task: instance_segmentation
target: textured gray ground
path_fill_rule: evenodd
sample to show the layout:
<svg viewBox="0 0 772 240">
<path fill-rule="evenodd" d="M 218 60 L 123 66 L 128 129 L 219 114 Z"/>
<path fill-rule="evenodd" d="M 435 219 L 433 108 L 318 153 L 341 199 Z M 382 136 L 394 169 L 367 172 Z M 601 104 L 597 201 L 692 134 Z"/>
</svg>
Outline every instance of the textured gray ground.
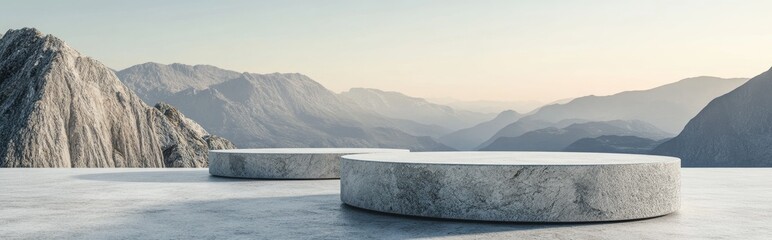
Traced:
<svg viewBox="0 0 772 240">
<path fill-rule="evenodd" d="M 682 169 L 682 208 L 677 212 L 667 216 L 637 221 L 594 224 L 525 224 L 455 221 L 387 215 L 345 206 L 339 200 L 339 180 L 290 181 L 245 180 L 211 177 L 205 169 L 0 169 L 0 239 L 76 238 L 81 239 L 134 239 L 138 238 L 169 239 L 247 239 L 306 238 L 327 239 L 348 238 L 352 239 L 375 238 L 443 238 L 472 239 L 509 238 L 540 239 L 768 239 L 772 232 L 772 169 Z"/>
</svg>

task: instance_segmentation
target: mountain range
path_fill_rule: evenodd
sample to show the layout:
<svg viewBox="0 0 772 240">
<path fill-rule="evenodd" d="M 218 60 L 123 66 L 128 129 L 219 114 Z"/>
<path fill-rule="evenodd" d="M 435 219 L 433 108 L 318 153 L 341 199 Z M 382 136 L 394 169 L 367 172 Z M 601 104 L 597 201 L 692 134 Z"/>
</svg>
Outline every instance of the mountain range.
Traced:
<svg viewBox="0 0 772 240">
<path fill-rule="evenodd" d="M 208 66 L 188 66 L 180 64 L 165 65 L 154 63 L 148 63 L 118 71 L 117 75 L 147 101 L 156 100 L 168 102 L 212 132 L 230 139 L 239 147 L 383 147 L 406 148 L 419 151 L 426 150 L 453 150 L 435 141 L 431 136 L 440 136 L 451 131 L 441 126 L 388 117 L 353 103 L 351 98 L 336 94 L 304 75 L 296 73 L 278 73 L 268 74 L 240 73 Z M 181 79 L 187 76 L 195 76 L 205 83 Z"/>
<path fill-rule="evenodd" d="M 447 106 L 431 103 L 425 99 L 408 96 L 398 92 L 382 91 L 383 90 L 364 88 L 353 88 L 348 91 L 340 94 L 343 99 L 361 108 L 369 111 L 378 113 L 387 117 L 397 119 L 404 119 L 428 125 L 437 125 L 453 131 L 470 127 L 481 122 L 489 120 L 496 115 L 455 109 Z"/>
<path fill-rule="evenodd" d="M 162 101 L 174 93 L 189 89 L 203 90 L 207 88 L 211 85 L 217 84 L 231 79 L 238 78 L 241 74 L 236 72 L 225 70 L 209 65 L 197 65 L 193 66 L 181 64 L 172 64 L 166 65 L 154 63 L 146 63 L 129 67 L 115 73 L 125 85 L 136 92 L 146 103 L 156 103 Z"/>
<path fill-rule="evenodd" d="M 670 138 L 659 140 L 654 140 L 646 138 L 631 136 L 606 135 L 598 137 L 580 139 L 563 149 L 563 151 L 570 152 L 595 152 L 618 153 L 647 154 L 653 150 L 657 146 L 670 139 Z"/>
<path fill-rule="evenodd" d="M 459 130 L 438 138 L 440 142 L 459 150 L 472 150 L 491 137 L 498 131 L 505 126 L 516 121 L 523 116 L 521 115 L 523 114 L 510 110 L 502 112 L 494 118 L 488 121 L 480 123 L 472 127 Z"/>
<path fill-rule="evenodd" d="M 486 111 L 472 111 L 398 93 L 357 87 L 337 95 L 306 75 L 295 73 L 241 73 L 207 65 L 195 65 L 146 63 L 115 71 L 73 49 L 56 37 L 26 27 L 0 36 L 0 132 L 0 167 L 207 167 L 207 150 L 241 147 L 389 147 L 415 150 L 560 151 L 647 153 L 681 157 L 683 166 L 714 167 L 745 167 L 772 166 L 772 130 L 768 123 L 772 121 L 772 111 L 767 106 L 772 100 L 772 73 L 766 72 L 750 80 L 738 78 L 695 77 L 647 90 L 623 92 L 608 96 L 587 96 L 553 103 L 526 114 L 506 110 L 495 115 Z"/>
<path fill-rule="evenodd" d="M 527 113 L 545 105 L 543 102 L 535 101 L 502 101 L 480 100 L 473 101 L 450 98 L 427 98 L 426 101 L 433 103 L 450 107 L 454 109 L 475 112 L 495 114 L 510 110 L 522 113 Z"/>
<path fill-rule="evenodd" d="M 682 165 L 689 167 L 772 167 L 772 107 L 772 68 L 730 92 L 713 100 L 687 124 L 685 128 L 678 136 L 654 149 L 653 154 L 676 156 L 682 159 Z"/>
<path fill-rule="evenodd" d="M 186 118 L 171 106 L 162 103 L 151 108 L 119 81 L 114 72 L 97 61 L 82 55 L 54 36 L 44 35 L 34 28 L 7 31 L 0 40 L 0 133 L 0 166 L 5 167 L 207 167 L 207 150 L 212 149 L 234 148 L 229 141 L 209 134 L 198 124 Z"/>
<path fill-rule="evenodd" d="M 668 133 L 672 137 L 682 130 L 683 126 L 714 98 L 726 93 L 745 83 L 748 79 L 740 78 L 727 79 L 714 77 L 697 77 L 681 80 L 677 82 L 646 90 L 621 92 L 617 94 L 606 96 L 587 96 L 573 99 L 566 103 L 560 103 L 545 106 L 511 124 L 502 128 L 489 139 L 481 144 L 477 149 L 484 149 L 499 138 L 505 137 L 510 138 L 517 137 L 527 132 L 548 127 L 562 128 L 574 123 L 597 121 L 628 120 L 636 120 L 648 123 Z"/>
<path fill-rule="evenodd" d="M 585 138 L 599 137 L 604 135 L 637 136 L 653 139 L 659 139 L 666 138 L 671 135 L 663 131 L 650 124 L 640 121 L 635 120 L 631 121 L 617 120 L 612 121 L 579 123 L 575 123 L 563 128 L 550 127 L 527 132 L 517 137 L 502 137 L 497 139 L 489 145 L 481 149 L 483 151 L 561 151 L 578 140 Z"/>
<path fill-rule="evenodd" d="M 634 91 L 628 91 L 608 96 L 587 96 L 574 99 L 567 103 L 544 106 L 526 118 L 530 120 L 539 120 L 555 122 L 567 119 L 583 119 L 591 121 L 630 120 L 640 120 L 651 124 L 667 132 L 674 133 L 680 132 L 688 121 L 693 117 L 713 99 L 731 91 L 749 80 L 745 78 L 733 78 L 729 79 L 704 76 L 684 79 L 677 82 L 646 90 Z"/>
</svg>

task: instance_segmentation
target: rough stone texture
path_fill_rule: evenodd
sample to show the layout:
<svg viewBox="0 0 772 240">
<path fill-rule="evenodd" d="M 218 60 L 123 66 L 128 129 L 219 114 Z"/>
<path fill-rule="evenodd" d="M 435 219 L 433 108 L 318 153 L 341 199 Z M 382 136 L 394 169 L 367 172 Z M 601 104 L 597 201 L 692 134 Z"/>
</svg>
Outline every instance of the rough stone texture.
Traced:
<svg viewBox="0 0 772 240">
<path fill-rule="evenodd" d="M 340 157 L 344 155 L 362 153 L 405 152 L 410 150 L 392 149 L 348 148 L 295 148 L 275 149 L 243 149 L 210 151 L 209 155 L 210 163 L 209 171 L 211 175 L 230 177 L 272 179 L 326 179 L 339 178 Z"/>
<path fill-rule="evenodd" d="M 676 211 L 680 204 L 680 160 L 676 158 L 641 155 L 616 154 L 513 152 L 460 152 L 456 153 L 390 153 L 351 155 L 343 156 L 341 162 L 341 198 L 344 203 L 369 210 L 417 216 L 472 220 L 530 222 L 576 222 L 613 221 L 646 218 L 664 215 Z"/>
<path fill-rule="evenodd" d="M 769 239 L 772 233 L 772 168 L 746 169 L 682 168 L 682 207 L 675 213 L 660 217 L 635 221 L 588 223 L 540 224 L 505 223 L 447 220 L 387 214 L 350 207 L 340 202 L 339 180 L 251 180 L 213 177 L 204 169 L 0 169 L 0 235 L 0 239 L 283 239 L 522 239 L 545 240 L 593 239 L 604 240 L 629 239 Z"/>
<path fill-rule="evenodd" d="M 207 167 L 207 150 L 212 142 L 213 147 L 232 147 L 226 140 L 206 141 L 207 133 L 196 123 L 186 118 L 169 105 L 159 104 L 154 108 L 148 106 L 120 82 L 111 70 L 95 60 L 83 56 L 56 37 L 43 34 L 34 29 L 9 30 L 0 41 L 0 133 L 0 167 Z"/>
</svg>

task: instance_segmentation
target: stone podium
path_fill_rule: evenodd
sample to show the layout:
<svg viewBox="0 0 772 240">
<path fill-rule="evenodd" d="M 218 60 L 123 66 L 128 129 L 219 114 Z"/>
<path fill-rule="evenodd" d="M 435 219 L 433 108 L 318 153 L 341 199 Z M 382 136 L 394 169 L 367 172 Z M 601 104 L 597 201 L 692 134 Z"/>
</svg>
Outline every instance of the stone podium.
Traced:
<svg viewBox="0 0 772 240">
<path fill-rule="evenodd" d="M 360 154 L 343 156 L 341 162 L 341 200 L 346 204 L 360 208 L 383 212 L 415 216 L 470 220 L 522 222 L 580 222 L 613 221 L 647 218 L 669 214 L 680 208 L 680 159 L 671 157 L 625 154 L 537 152 L 406 152 L 398 153 Z"/>
<path fill-rule="evenodd" d="M 265 149 L 247 149 L 213 150 L 209 151 L 209 171 L 211 175 L 227 177 L 271 179 L 332 179 L 339 178 L 339 164 L 341 155 L 364 153 L 406 152 L 410 150 L 394 149 L 366 148 L 267 148 Z"/>
</svg>

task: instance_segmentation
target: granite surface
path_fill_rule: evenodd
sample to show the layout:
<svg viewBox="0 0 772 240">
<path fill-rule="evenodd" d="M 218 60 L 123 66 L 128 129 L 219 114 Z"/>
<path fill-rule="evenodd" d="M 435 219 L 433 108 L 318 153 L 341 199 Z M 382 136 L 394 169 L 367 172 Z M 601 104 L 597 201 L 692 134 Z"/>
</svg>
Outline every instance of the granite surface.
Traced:
<svg viewBox="0 0 772 240">
<path fill-rule="evenodd" d="M 680 159 L 669 157 L 623 154 L 511 152 L 424 152 L 420 153 L 385 153 L 352 155 L 344 156 L 341 161 L 341 199 L 345 204 L 370 210 L 415 216 L 470 220 L 526 222 L 583 222 L 628 220 L 655 217 L 675 212 L 680 207 Z"/>
<path fill-rule="evenodd" d="M 393 149 L 363 148 L 271 148 L 267 149 L 245 149 L 217 150 L 209 152 L 209 173 L 216 176 L 247 178 L 276 179 L 326 179 L 339 178 L 339 169 L 340 157 L 343 155 L 360 153 L 405 152 L 409 150 Z"/>
<path fill-rule="evenodd" d="M 631 221 L 594 223 L 532 224 L 465 221 L 412 217 L 368 211 L 341 204 L 338 180 L 258 180 L 213 177 L 204 169 L 0 169 L 0 239 L 297 239 L 600 239 L 768 239 L 772 232 L 772 169 L 713 168 L 709 169 L 682 169 L 682 205 L 678 212 L 660 217 Z"/>
</svg>

